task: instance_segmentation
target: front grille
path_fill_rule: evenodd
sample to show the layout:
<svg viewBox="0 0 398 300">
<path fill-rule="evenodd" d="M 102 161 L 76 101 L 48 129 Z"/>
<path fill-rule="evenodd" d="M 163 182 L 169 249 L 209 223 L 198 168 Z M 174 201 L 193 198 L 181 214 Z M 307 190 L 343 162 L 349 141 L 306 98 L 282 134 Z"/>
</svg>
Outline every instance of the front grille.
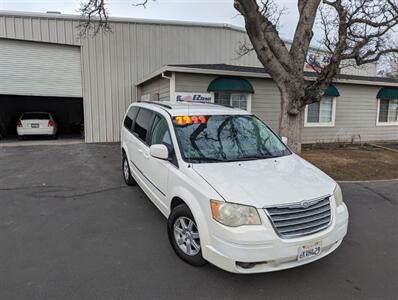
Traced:
<svg viewBox="0 0 398 300">
<path fill-rule="evenodd" d="M 283 238 L 292 238 L 310 235 L 327 228 L 331 222 L 331 216 L 330 197 L 326 196 L 315 200 L 305 201 L 299 203 L 275 206 L 265 208 L 265 211 L 278 235 Z"/>
</svg>

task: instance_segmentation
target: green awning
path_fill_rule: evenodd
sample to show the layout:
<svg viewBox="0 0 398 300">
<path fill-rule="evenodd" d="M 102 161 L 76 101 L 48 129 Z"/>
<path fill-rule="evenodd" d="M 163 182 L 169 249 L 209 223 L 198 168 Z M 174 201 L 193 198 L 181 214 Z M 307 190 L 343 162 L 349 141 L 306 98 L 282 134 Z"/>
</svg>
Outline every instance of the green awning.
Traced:
<svg viewBox="0 0 398 300">
<path fill-rule="evenodd" d="M 390 87 L 388 88 L 382 88 L 379 92 L 377 96 L 377 99 L 398 99 L 398 88 Z"/>
<path fill-rule="evenodd" d="M 254 91 L 253 87 L 249 81 L 245 79 L 239 78 L 218 78 L 214 80 L 213 80 L 208 87 L 208 92 L 233 92 L 250 93 L 254 93 Z"/>
<path fill-rule="evenodd" d="M 339 97 L 340 95 L 340 94 L 338 90 L 334 85 L 330 85 L 325 91 L 324 96 L 329 97 Z M 307 91 L 305 91 L 305 94 L 308 95 Z"/>
<path fill-rule="evenodd" d="M 324 96 L 329 97 L 339 97 L 340 95 L 339 91 L 338 90 L 334 85 L 330 85 L 326 90 Z"/>
</svg>

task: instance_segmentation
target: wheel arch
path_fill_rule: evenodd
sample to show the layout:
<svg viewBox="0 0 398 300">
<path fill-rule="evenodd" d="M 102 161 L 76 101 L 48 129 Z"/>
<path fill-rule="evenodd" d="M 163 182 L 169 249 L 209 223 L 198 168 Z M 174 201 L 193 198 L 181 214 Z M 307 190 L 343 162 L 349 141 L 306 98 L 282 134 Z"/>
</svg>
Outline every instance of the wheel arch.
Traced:
<svg viewBox="0 0 398 300">
<path fill-rule="evenodd" d="M 176 196 L 172 198 L 170 205 L 170 211 L 171 211 L 176 207 L 183 204 L 187 205 L 189 207 L 184 200 L 177 196 Z"/>
<path fill-rule="evenodd" d="M 178 189 L 178 192 L 174 194 L 170 203 L 170 214 L 173 209 L 179 205 L 184 204 L 189 208 L 194 218 L 201 236 L 201 242 L 204 242 L 204 244 L 207 244 L 209 240 L 209 228 L 206 219 L 205 213 L 203 209 L 199 203 L 199 199 L 197 199 L 192 193 L 187 190 L 182 188 L 183 189 Z M 210 202 L 209 204 L 209 210 L 210 208 Z"/>
</svg>

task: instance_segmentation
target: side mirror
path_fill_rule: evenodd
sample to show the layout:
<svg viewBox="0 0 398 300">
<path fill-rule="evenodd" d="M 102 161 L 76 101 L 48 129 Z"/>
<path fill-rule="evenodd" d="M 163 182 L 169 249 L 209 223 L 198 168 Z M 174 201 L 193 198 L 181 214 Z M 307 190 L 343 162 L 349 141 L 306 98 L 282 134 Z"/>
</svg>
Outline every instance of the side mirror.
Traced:
<svg viewBox="0 0 398 300">
<path fill-rule="evenodd" d="M 281 137 L 282 142 L 286 145 L 288 145 L 288 138 L 286 137 Z"/>
<path fill-rule="evenodd" d="M 150 155 L 153 157 L 160 159 L 167 160 L 169 157 L 169 152 L 166 146 L 162 144 L 157 144 L 150 146 Z"/>
</svg>

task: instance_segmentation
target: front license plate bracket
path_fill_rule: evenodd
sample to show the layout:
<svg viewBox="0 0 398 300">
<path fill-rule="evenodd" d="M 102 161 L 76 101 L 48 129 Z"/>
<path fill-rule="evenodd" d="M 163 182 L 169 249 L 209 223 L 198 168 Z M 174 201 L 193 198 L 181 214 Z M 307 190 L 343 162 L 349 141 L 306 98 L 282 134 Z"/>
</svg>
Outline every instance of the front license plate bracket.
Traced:
<svg viewBox="0 0 398 300">
<path fill-rule="evenodd" d="M 310 259 L 310 258 L 318 256 L 322 251 L 321 243 L 319 242 L 309 245 L 304 245 L 298 248 L 298 255 L 297 260 L 300 261 Z"/>
</svg>

